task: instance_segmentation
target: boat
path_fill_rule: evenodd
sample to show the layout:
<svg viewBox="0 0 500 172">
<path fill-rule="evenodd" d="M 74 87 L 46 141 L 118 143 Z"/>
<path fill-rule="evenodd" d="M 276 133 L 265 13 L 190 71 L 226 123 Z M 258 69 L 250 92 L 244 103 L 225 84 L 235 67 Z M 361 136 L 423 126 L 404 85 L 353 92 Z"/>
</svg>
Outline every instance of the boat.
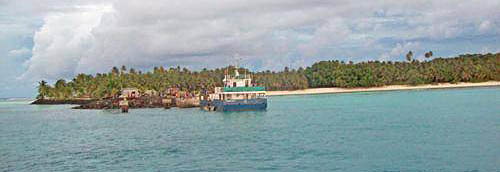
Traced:
<svg viewBox="0 0 500 172">
<path fill-rule="evenodd" d="M 223 82 L 225 87 L 215 87 L 215 88 L 212 94 L 206 94 L 200 97 L 200 108 L 204 110 L 211 111 L 245 111 L 266 110 L 267 106 L 267 98 L 266 94 L 265 87 L 257 86 L 252 81 L 250 75 L 245 74 L 241 76 L 236 68 L 233 76 L 229 75 L 226 70 Z"/>
</svg>

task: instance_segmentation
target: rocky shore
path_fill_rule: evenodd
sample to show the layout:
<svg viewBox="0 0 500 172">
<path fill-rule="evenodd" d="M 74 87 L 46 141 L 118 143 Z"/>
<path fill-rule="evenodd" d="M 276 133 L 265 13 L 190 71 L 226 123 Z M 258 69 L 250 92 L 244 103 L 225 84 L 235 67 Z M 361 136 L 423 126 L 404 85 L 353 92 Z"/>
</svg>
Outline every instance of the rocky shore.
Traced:
<svg viewBox="0 0 500 172">
<path fill-rule="evenodd" d="M 133 109 L 144 108 L 169 108 L 173 107 L 186 108 L 199 107 L 199 100 L 192 98 L 188 99 L 172 98 L 166 98 L 158 96 L 144 96 L 132 99 L 128 99 L 129 108 Z M 31 103 L 35 105 L 57 105 L 68 104 L 79 105 L 72 109 L 120 109 L 119 103 L 120 99 L 116 98 L 106 98 L 108 99 L 96 100 L 71 99 L 65 100 L 58 100 L 42 99 L 38 99 Z"/>
<path fill-rule="evenodd" d="M 37 105 L 59 105 L 64 104 L 81 105 L 88 104 L 95 101 L 96 100 L 88 99 L 69 99 L 65 100 L 53 99 L 38 99 L 34 101 L 30 104 Z"/>
<path fill-rule="evenodd" d="M 129 106 L 129 108 L 133 109 L 136 108 L 163 108 L 170 105 L 162 103 L 162 98 L 159 96 L 144 96 L 142 97 L 128 100 Z M 74 109 L 119 109 L 119 99 L 113 99 L 109 98 L 107 99 L 99 100 L 95 101 L 75 107 L 72 108 Z"/>
</svg>

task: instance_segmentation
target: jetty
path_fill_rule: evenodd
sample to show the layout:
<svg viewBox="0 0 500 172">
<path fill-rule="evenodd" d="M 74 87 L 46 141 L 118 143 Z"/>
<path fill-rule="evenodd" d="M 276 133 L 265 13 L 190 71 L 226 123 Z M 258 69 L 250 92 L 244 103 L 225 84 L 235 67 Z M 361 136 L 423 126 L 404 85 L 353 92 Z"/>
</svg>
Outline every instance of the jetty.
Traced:
<svg viewBox="0 0 500 172">
<path fill-rule="evenodd" d="M 117 97 L 109 97 L 99 100 L 95 100 L 85 103 L 73 108 L 74 109 L 120 109 L 124 112 L 128 112 L 129 109 L 146 108 L 163 108 L 168 109 L 172 107 L 186 108 L 199 107 L 200 103 L 199 97 L 194 94 L 187 91 L 181 91 L 175 88 L 168 89 L 162 94 L 154 90 L 148 90 L 143 92 L 136 88 L 126 88 L 121 90 L 121 94 Z"/>
</svg>

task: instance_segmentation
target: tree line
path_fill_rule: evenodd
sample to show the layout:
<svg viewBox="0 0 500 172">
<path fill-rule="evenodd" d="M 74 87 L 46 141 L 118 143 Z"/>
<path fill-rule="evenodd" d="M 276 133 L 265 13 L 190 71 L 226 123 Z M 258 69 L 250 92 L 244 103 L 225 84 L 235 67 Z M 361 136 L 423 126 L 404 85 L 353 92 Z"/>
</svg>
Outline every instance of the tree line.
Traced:
<svg viewBox="0 0 500 172">
<path fill-rule="evenodd" d="M 308 79 L 308 87 L 366 87 L 403 84 L 408 85 L 430 84 L 437 83 L 478 82 L 493 80 L 500 80 L 500 54 L 473 54 L 463 55 L 453 58 L 438 58 L 428 61 L 421 62 L 411 58 L 411 52 L 407 54 L 407 62 L 388 62 L 372 61 L 357 63 L 345 63 L 341 61 L 322 61 L 314 64 L 306 69 L 306 75 Z"/>
<path fill-rule="evenodd" d="M 463 55 L 453 58 L 436 58 L 431 60 L 421 61 L 413 59 L 413 54 L 410 50 L 406 56 L 407 62 L 371 61 L 357 63 L 334 60 L 317 62 L 307 68 L 291 69 L 287 67 L 281 71 L 270 71 L 252 72 L 244 68 L 238 68 L 239 72 L 252 75 L 254 82 L 261 86 L 265 86 L 267 90 L 292 90 L 323 87 L 341 87 L 345 88 L 360 87 L 368 87 L 401 84 L 412 85 L 440 83 L 473 82 L 479 82 L 493 80 L 500 80 L 500 54 L 471 54 Z M 178 88 L 185 91 L 198 92 L 202 90 L 209 90 L 223 85 L 222 80 L 226 71 L 232 74 L 235 68 L 234 66 L 212 69 L 203 69 L 199 71 L 192 71 L 181 67 L 171 68 L 155 67 L 152 71 L 144 72 L 122 66 L 121 68 L 113 67 L 110 72 L 93 75 L 85 74 L 79 74 L 70 81 L 59 79 L 52 86 L 45 81 L 39 81 L 37 98 L 63 99 L 78 98 L 88 98 L 97 99 L 118 96 L 122 88 L 135 87 L 142 91 L 151 90 L 162 92 L 169 88 Z M 424 55 L 428 59 L 433 55 L 431 51 Z"/>
</svg>

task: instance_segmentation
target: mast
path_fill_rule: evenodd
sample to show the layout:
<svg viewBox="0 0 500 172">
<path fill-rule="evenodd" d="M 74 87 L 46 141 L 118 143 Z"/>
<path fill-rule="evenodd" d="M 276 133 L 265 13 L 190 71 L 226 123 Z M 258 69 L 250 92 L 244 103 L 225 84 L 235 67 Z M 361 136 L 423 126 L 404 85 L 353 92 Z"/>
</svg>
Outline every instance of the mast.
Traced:
<svg viewBox="0 0 500 172">
<path fill-rule="evenodd" d="M 237 52 L 235 55 L 236 66 L 235 67 L 235 77 L 239 77 L 239 73 L 238 70 L 241 60 L 241 58 Z"/>
</svg>

